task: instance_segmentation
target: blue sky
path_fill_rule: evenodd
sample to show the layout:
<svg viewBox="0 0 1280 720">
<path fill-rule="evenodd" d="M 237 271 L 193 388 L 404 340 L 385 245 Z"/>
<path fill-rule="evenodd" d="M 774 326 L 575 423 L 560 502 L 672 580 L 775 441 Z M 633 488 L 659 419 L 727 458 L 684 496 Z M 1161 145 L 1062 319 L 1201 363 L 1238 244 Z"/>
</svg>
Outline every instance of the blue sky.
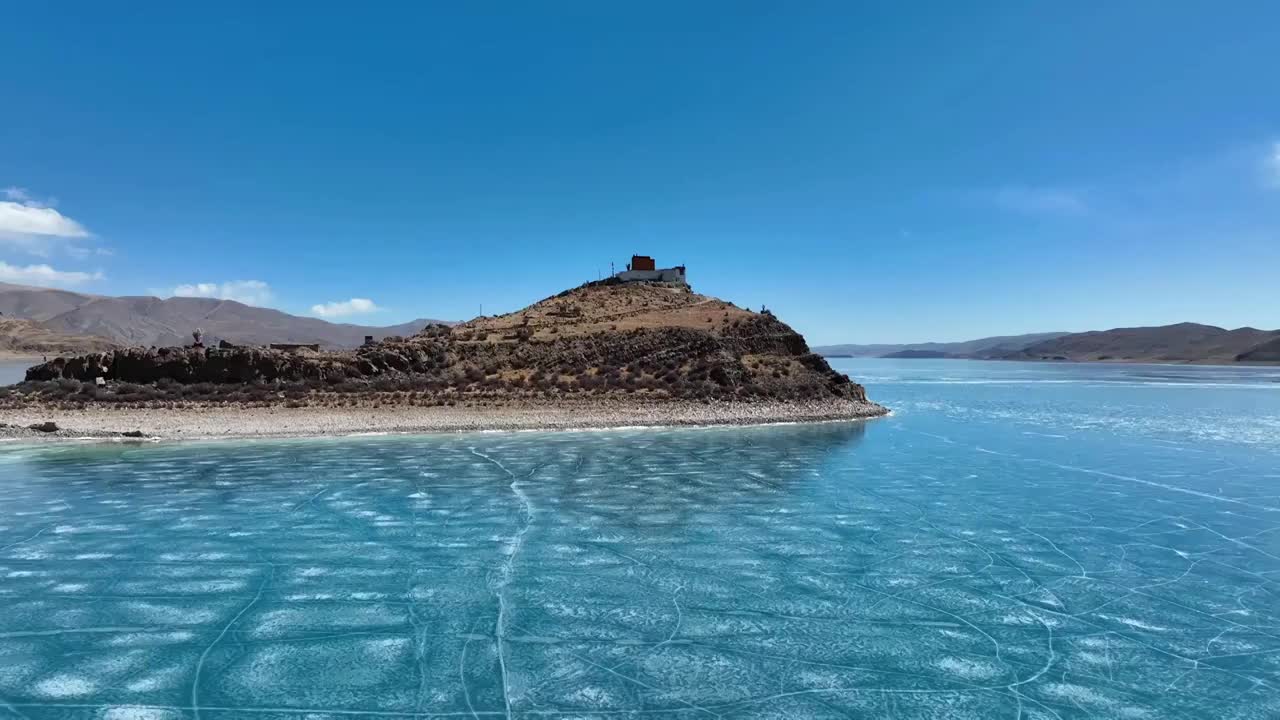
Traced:
<svg viewBox="0 0 1280 720">
<path fill-rule="evenodd" d="M 695 289 L 753 307 L 766 304 L 815 343 L 961 340 L 984 335 L 1179 322 L 1280 328 L 1280 93 L 1276 92 L 1276 2 L 1131 2 L 1118 3 L 936 2 L 894 3 L 243 3 L 24 3 L 7 7 L 0 36 L 0 281 L 56 285 L 99 294 L 215 294 L 332 319 L 385 325 L 422 316 L 453 319 L 511 310 L 598 275 L 638 251 L 687 266 Z"/>
</svg>

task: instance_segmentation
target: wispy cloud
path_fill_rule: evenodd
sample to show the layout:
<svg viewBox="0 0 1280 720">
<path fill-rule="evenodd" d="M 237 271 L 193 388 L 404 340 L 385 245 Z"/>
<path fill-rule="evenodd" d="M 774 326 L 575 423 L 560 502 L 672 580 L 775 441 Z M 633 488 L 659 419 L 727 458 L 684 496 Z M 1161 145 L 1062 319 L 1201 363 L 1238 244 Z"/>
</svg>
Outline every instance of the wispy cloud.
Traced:
<svg viewBox="0 0 1280 720">
<path fill-rule="evenodd" d="M 46 264 L 41 264 L 22 266 L 14 266 L 0 260 L 0 281 L 4 282 L 45 287 L 62 287 L 79 285 L 104 278 L 103 273 L 99 271 L 91 273 L 86 272 L 58 270 Z"/>
<path fill-rule="evenodd" d="M 167 291 L 158 291 L 157 294 L 178 297 L 188 297 L 211 298 L 230 300 L 253 306 L 265 306 L 274 299 L 274 294 L 268 283 L 258 280 L 237 280 L 218 283 L 197 283 L 181 284 Z"/>
<path fill-rule="evenodd" d="M 78 260 L 84 260 L 93 257 L 111 257 L 115 254 L 112 249 L 104 247 L 87 247 L 76 245 L 70 245 L 65 248 L 65 252 L 68 256 Z"/>
<path fill-rule="evenodd" d="M 331 318 L 374 313 L 383 310 L 371 300 L 366 298 L 353 298 L 348 300 L 314 305 L 311 309 L 313 314 L 326 318 Z"/>
<path fill-rule="evenodd" d="M 1089 209 L 1088 204 L 1079 192 L 1060 188 L 1033 187 L 1009 185 L 993 190 L 989 196 L 990 201 L 1002 209 L 1017 213 L 1039 215 L 1047 214 L 1060 215 L 1076 215 L 1086 213 Z"/>
<path fill-rule="evenodd" d="M 0 190 L 0 194 L 4 195 L 6 199 L 14 202 L 44 206 L 46 204 L 38 202 L 25 188 L 11 186 Z"/>
</svg>

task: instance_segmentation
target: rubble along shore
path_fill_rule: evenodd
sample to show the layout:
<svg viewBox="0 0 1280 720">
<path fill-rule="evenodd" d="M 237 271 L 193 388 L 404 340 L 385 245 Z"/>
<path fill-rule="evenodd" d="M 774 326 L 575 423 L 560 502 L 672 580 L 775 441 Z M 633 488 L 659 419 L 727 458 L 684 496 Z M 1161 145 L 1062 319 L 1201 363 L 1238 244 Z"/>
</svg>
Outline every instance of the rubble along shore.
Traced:
<svg viewBox="0 0 1280 720">
<path fill-rule="evenodd" d="M 89 406 L 79 409 L 30 406 L 0 410 L 0 438 L 60 441 L 89 438 L 107 439 L 133 437 L 175 439 L 306 437 L 344 436 L 365 433 L 394 433 L 417 434 L 456 432 L 599 429 L 629 427 L 714 426 L 809 422 L 856 421 L 886 415 L 889 410 L 877 404 L 843 400 L 743 402 L 629 402 L 620 399 L 588 402 L 551 402 L 469 407 L 432 407 L 398 406 L 377 408 L 269 407 L 239 407 L 228 405 L 184 408 Z M 31 426 L 51 422 L 58 427 L 52 431 L 33 430 Z"/>
</svg>

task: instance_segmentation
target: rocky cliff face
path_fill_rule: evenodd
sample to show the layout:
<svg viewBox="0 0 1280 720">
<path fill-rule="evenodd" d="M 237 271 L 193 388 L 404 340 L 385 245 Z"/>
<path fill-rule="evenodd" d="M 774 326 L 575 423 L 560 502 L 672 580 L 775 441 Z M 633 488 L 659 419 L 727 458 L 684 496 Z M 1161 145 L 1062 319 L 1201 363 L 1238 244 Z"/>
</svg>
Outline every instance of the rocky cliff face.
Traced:
<svg viewBox="0 0 1280 720">
<path fill-rule="evenodd" d="M 266 388 L 302 384 L 316 392 L 405 391 L 446 394 L 641 394 L 648 397 L 742 399 L 845 399 L 866 403 L 865 389 L 830 368 L 824 359 L 810 352 L 803 337 L 769 313 L 752 313 L 715 299 L 672 288 L 640 285 L 593 285 L 567 292 L 510 315 L 481 319 L 455 327 L 432 325 L 410 338 L 394 337 L 351 352 L 289 352 L 252 348 L 134 348 L 52 361 L 29 369 L 28 381 L 73 380 L 90 383 L 101 377 L 108 383 L 249 385 Z"/>
</svg>

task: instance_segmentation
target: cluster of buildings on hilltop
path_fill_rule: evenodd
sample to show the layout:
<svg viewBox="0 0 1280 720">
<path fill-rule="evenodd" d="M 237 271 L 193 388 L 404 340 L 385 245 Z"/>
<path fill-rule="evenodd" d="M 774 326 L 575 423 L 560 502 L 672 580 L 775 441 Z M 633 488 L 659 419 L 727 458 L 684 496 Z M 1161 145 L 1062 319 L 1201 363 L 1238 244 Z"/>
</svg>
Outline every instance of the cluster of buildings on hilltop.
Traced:
<svg viewBox="0 0 1280 720">
<path fill-rule="evenodd" d="M 658 282 L 667 282 L 687 285 L 686 270 L 685 266 L 681 265 L 669 268 L 657 268 L 655 261 L 652 257 L 643 255 L 633 255 L 625 271 L 616 273 L 614 277 L 625 282 L 643 281 Z"/>
</svg>

